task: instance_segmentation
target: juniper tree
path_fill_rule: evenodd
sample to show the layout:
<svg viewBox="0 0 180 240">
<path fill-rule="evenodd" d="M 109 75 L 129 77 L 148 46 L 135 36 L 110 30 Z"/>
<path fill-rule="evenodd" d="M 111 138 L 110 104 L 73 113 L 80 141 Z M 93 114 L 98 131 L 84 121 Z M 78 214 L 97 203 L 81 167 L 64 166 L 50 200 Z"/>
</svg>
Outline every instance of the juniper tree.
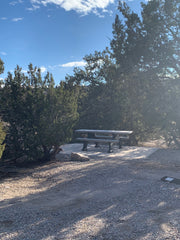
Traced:
<svg viewBox="0 0 180 240">
<path fill-rule="evenodd" d="M 110 48 L 102 52 L 96 52 L 85 57 L 86 64 L 84 69 L 75 69 L 74 76 L 68 76 L 67 79 L 70 83 L 79 85 L 83 96 L 79 102 L 80 121 L 78 126 L 102 128 L 126 129 L 133 130 L 137 139 L 148 136 L 155 129 L 163 131 L 169 140 L 175 140 L 177 145 L 180 134 L 179 118 L 180 116 L 180 87 L 179 83 L 180 67 L 180 34 L 179 30 L 180 24 L 180 5 L 179 0 L 153 0 L 142 4 L 140 15 L 132 11 L 127 4 L 120 1 L 118 6 L 119 12 L 115 19 L 113 26 L 113 37 L 110 43 Z"/>
<path fill-rule="evenodd" d="M 180 135 L 179 117 L 180 113 L 179 104 L 180 101 L 179 96 L 180 90 L 179 86 L 180 66 L 180 4 L 179 0 L 165 0 L 161 1 L 157 0 L 153 0 L 145 4 L 142 3 L 141 17 L 131 11 L 129 7 L 124 3 L 119 2 L 119 10 L 123 18 L 123 22 L 117 15 L 113 27 L 113 38 L 111 42 L 112 53 L 116 61 L 118 68 L 117 73 L 119 77 L 119 81 L 123 81 L 126 93 L 130 102 L 130 112 L 138 110 L 141 114 L 143 120 L 148 124 L 150 128 L 161 128 L 168 137 L 166 138 L 173 139 L 178 143 L 177 139 Z"/>
<path fill-rule="evenodd" d="M 5 147 L 5 144 L 3 144 L 6 134 L 5 133 L 3 123 L 1 120 L 1 115 L 0 118 L 0 159 L 1 157 Z M 2 60 L 0 58 L 0 74 L 3 73 L 4 69 L 4 64 Z M 1 94 L 1 85 L 2 81 L 0 79 L 0 96 Z"/>
<path fill-rule="evenodd" d="M 47 73 L 43 80 L 41 76 L 41 70 L 35 67 L 35 69 L 30 63 L 27 77 L 22 72 L 22 70 L 18 65 L 14 72 L 14 76 L 10 73 L 8 73 L 8 77 L 5 79 L 1 102 L 2 102 L 1 112 L 3 121 L 7 123 L 8 129 L 7 127 L 6 148 L 3 157 L 5 158 L 9 158 L 15 161 L 19 158 L 23 158 L 31 160 L 35 160 L 39 159 L 44 160 L 49 160 L 53 158 L 59 149 L 59 146 L 66 142 L 70 141 L 72 133 L 72 129 L 77 117 L 77 93 L 75 89 L 67 89 L 65 83 L 61 82 L 60 86 L 55 86 L 53 78 L 51 74 Z"/>
</svg>

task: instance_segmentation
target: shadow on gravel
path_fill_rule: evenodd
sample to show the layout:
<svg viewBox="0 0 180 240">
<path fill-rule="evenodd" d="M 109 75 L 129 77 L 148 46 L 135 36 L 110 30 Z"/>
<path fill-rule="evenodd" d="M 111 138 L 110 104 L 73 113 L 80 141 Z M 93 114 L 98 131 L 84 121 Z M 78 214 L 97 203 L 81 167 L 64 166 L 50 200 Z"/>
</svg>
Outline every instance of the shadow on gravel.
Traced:
<svg viewBox="0 0 180 240">
<path fill-rule="evenodd" d="M 42 192 L 28 195 L 22 198 L 16 198 L 6 201 L 0 201 L 0 240 L 58 240 L 62 239 L 67 240 L 73 239 L 114 240 L 143 240 L 152 239 L 156 240 L 173 239 L 179 239 L 179 216 L 180 212 L 179 191 L 179 186 L 163 182 L 152 177 L 156 170 L 149 176 L 143 168 L 137 170 L 136 165 L 131 165 L 133 160 L 110 159 L 113 161 L 103 160 L 101 157 L 88 163 L 53 163 L 33 170 L 32 175 L 36 178 L 41 177 L 41 173 L 47 172 L 47 174 L 37 187 L 46 186 L 46 190 Z M 68 166 L 74 166 L 74 170 L 68 170 Z M 54 171 L 54 174 L 48 176 L 48 172 Z M 66 180 L 62 182 L 62 173 Z M 62 165 L 66 168 L 61 169 Z M 143 158 L 138 161 L 144 161 Z M 151 157 L 148 157 L 149 162 Z"/>
</svg>

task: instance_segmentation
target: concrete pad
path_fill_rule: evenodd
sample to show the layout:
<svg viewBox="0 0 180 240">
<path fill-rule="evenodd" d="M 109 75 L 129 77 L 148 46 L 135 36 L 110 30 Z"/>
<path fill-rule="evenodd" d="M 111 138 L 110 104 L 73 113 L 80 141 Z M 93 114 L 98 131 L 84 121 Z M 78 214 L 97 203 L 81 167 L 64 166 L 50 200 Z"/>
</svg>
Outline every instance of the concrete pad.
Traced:
<svg viewBox="0 0 180 240">
<path fill-rule="evenodd" d="M 84 156 L 93 157 L 91 158 L 97 157 L 101 157 L 99 158 L 105 157 L 106 159 L 113 158 L 119 158 L 127 160 L 134 159 L 143 159 L 147 158 L 159 148 L 140 147 L 134 146 L 125 146 L 120 149 L 116 146 L 113 146 L 113 152 L 111 153 L 107 153 L 108 149 L 108 147 L 107 145 L 103 145 L 97 148 L 96 149 L 94 144 L 88 144 L 88 151 L 82 151 L 82 147 L 83 145 L 79 143 L 75 143 L 73 144 L 66 144 L 62 146 L 63 151 L 61 152 L 57 155 L 57 159 L 59 159 L 63 156 L 70 156 L 72 152 L 79 153 L 83 154 Z"/>
</svg>

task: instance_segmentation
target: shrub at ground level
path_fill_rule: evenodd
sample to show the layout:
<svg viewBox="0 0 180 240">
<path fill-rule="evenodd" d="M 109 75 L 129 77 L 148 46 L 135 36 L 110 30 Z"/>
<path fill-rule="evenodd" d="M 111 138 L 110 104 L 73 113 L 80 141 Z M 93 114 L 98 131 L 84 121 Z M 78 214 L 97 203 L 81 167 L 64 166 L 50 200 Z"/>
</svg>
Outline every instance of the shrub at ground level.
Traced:
<svg viewBox="0 0 180 240">
<path fill-rule="evenodd" d="M 44 160 L 51 160 L 57 152 L 61 144 L 70 141 L 73 127 L 78 115 L 77 112 L 77 97 L 78 93 L 75 88 L 71 89 L 65 83 L 61 82 L 60 86 L 55 87 L 53 77 L 48 73 L 42 81 L 40 69 L 34 68 L 30 63 L 29 67 L 28 76 L 26 76 L 22 73 L 21 68 L 17 67 L 14 72 L 14 77 L 10 72 L 4 82 L 4 86 L 1 90 L 1 105 L 0 112 L 3 121 L 7 123 L 6 147 L 2 157 L 4 159 L 10 159 L 15 161 L 20 158 L 24 158 L 30 160 L 35 160 L 39 159 Z"/>
</svg>

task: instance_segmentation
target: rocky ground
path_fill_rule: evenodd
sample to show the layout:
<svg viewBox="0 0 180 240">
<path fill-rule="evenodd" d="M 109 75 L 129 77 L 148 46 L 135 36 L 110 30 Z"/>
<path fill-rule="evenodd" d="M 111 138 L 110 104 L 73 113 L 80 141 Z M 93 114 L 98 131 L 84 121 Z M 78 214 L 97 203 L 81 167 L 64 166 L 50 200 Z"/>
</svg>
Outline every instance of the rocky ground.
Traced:
<svg viewBox="0 0 180 240">
<path fill-rule="evenodd" d="M 114 149 L 114 153 L 108 154 L 105 148 L 99 149 L 90 146 L 89 151 L 85 154 L 90 160 L 85 162 L 75 161 L 67 161 L 70 149 L 80 151 L 81 145 L 66 146 L 64 152 L 57 156 L 57 160 L 48 164 L 34 167 L 28 169 L 12 169 L 6 177 L 0 180 L 0 239 L 3 240 L 75 240 L 83 240 L 87 239 L 96 240 L 165 240 L 163 239 L 176 240 L 180 239 L 180 225 L 179 221 L 180 215 L 180 186 L 178 182 L 172 183 L 160 180 L 165 176 L 180 179 L 180 150 L 139 147 L 123 147 L 123 149 Z M 65 157 L 63 161 L 63 153 Z"/>
</svg>

